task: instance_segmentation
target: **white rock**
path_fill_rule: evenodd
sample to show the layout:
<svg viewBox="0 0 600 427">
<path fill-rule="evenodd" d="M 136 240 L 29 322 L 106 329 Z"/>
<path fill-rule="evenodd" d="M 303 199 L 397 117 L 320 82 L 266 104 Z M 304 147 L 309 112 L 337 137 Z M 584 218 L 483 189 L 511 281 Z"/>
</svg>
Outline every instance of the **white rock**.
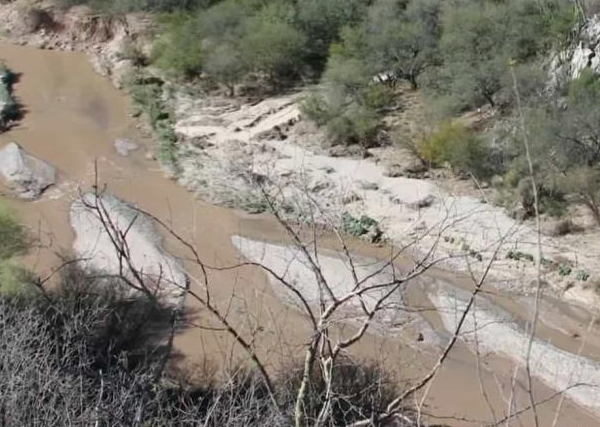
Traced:
<svg viewBox="0 0 600 427">
<path fill-rule="evenodd" d="M 119 138 L 114 141 L 114 146 L 116 150 L 119 154 L 123 156 L 127 156 L 133 151 L 137 150 L 139 147 L 137 143 L 132 140 L 124 138 Z"/>
<path fill-rule="evenodd" d="M 11 142 L 0 151 L 0 174 L 6 182 L 9 187 L 15 192 L 16 196 L 23 199 L 32 200 L 38 198 L 47 188 L 56 183 L 56 169 L 47 163 L 30 155 L 23 150 L 18 144 Z"/>
<path fill-rule="evenodd" d="M 597 74 L 600 74 L 600 58 L 598 48 L 600 45 L 600 16 L 594 14 L 580 30 L 576 43 L 570 47 L 559 53 L 554 57 L 550 68 L 551 79 L 554 85 L 570 81 L 579 77 L 582 71 L 588 67 Z"/>
<path fill-rule="evenodd" d="M 118 233 L 126 234 L 126 240 L 133 269 L 143 277 L 146 286 L 170 304 L 176 304 L 181 301 L 187 282 L 187 275 L 182 265 L 162 248 L 162 240 L 151 219 L 138 211 L 133 207 L 111 195 L 105 194 L 97 197 L 89 192 L 72 204 L 70 212 L 71 224 L 76 234 L 74 249 L 78 256 L 85 259 L 84 268 L 102 272 L 111 275 L 128 277 L 135 283 L 134 276 L 127 264 L 120 257 L 112 241 Z M 107 231 L 99 217 L 113 226 L 115 230 Z M 100 217 L 97 210 L 88 206 L 102 206 Z"/>
</svg>

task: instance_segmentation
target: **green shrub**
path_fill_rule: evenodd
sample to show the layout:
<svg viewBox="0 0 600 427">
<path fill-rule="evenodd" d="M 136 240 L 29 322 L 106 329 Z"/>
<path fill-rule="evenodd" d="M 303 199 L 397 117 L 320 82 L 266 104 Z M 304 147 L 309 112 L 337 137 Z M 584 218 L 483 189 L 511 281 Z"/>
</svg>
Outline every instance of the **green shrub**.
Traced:
<svg viewBox="0 0 600 427">
<path fill-rule="evenodd" d="M 533 255 L 528 253 L 516 250 L 510 250 L 507 255 L 507 259 L 509 259 L 517 261 L 525 260 L 530 262 L 534 262 L 535 259 Z"/>
<path fill-rule="evenodd" d="M 561 182 L 561 187 L 571 194 L 575 196 L 577 201 L 584 204 L 591 212 L 598 225 L 600 225 L 600 172 L 597 168 L 587 167 L 575 168 L 566 173 Z"/>
<path fill-rule="evenodd" d="M 188 78 L 196 76 L 201 72 L 203 63 L 203 53 L 200 41 L 201 37 L 198 26 L 198 23 L 194 15 L 184 12 L 180 12 L 166 16 L 163 20 L 164 31 L 156 41 L 153 46 L 150 59 L 153 64 L 171 77 L 176 78 Z"/>
<path fill-rule="evenodd" d="M 300 31 L 281 19 L 272 19 L 264 14 L 260 14 L 248 20 L 246 32 L 239 43 L 242 61 L 248 64 L 250 70 L 266 74 L 273 83 L 278 83 L 281 78 L 289 78 L 299 74 L 301 67 L 303 54 L 307 40 L 306 36 Z"/>
<path fill-rule="evenodd" d="M 347 144 L 358 144 L 366 148 L 373 146 L 376 142 L 376 137 L 383 125 L 382 120 L 382 114 L 373 106 L 383 101 L 384 97 L 375 91 L 368 91 L 369 101 L 372 105 L 367 104 L 361 99 L 345 105 L 341 104 L 342 100 L 335 96 L 326 98 L 318 94 L 312 94 L 305 98 L 301 105 L 301 110 L 308 118 L 327 131 L 328 136 L 337 142 Z"/>
<path fill-rule="evenodd" d="M 135 110 L 139 114 L 144 114 L 155 134 L 157 145 L 157 155 L 159 160 L 162 165 L 168 168 L 173 172 L 176 172 L 178 158 L 177 149 L 177 144 L 178 138 L 174 130 L 175 122 L 172 111 L 164 99 L 162 83 L 153 79 L 147 80 L 140 78 L 129 87 Z"/>
<path fill-rule="evenodd" d="M 173 167 L 177 164 L 178 157 L 177 154 L 177 143 L 178 139 L 176 134 L 172 125 L 168 124 L 165 124 L 160 126 L 156 129 L 158 142 L 158 158 L 161 164 Z"/>
<path fill-rule="evenodd" d="M 588 271 L 584 270 L 578 270 L 577 272 L 576 279 L 580 281 L 584 282 L 588 281 L 590 277 L 590 273 Z"/>
<path fill-rule="evenodd" d="M 33 282 L 33 276 L 31 272 L 12 262 L 8 261 L 0 262 L 0 295 L 4 297 L 19 298 L 23 298 L 32 297 L 36 292 L 32 284 Z"/>
<path fill-rule="evenodd" d="M 460 124 L 447 122 L 441 125 L 436 132 L 420 141 L 417 145 L 417 149 L 421 157 L 432 164 L 440 166 L 445 164 L 449 164 L 453 170 L 465 173 L 470 173 L 479 178 L 485 178 L 490 176 L 493 171 L 489 166 L 489 162 L 490 150 L 483 138 L 470 131 L 464 126 Z"/>
<path fill-rule="evenodd" d="M 363 214 L 359 219 L 348 213 L 344 213 L 342 217 L 342 231 L 347 234 L 358 237 L 363 237 L 369 234 L 371 242 L 376 242 L 380 240 L 382 235 L 382 232 L 377 221 Z"/>
<path fill-rule="evenodd" d="M 27 250 L 29 246 L 29 240 L 25 231 L 22 225 L 18 223 L 12 214 L 7 208 L 0 204 L 0 261 L 9 259 L 11 257 L 24 254 Z"/>
<path fill-rule="evenodd" d="M 546 213 L 554 217 L 561 217 L 566 213 L 568 206 L 567 200 L 563 191 L 556 187 L 549 185 L 551 183 L 542 183 L 538 180 L 536 182 L 538 197 L 538 208 L 540 213 Z M 535 199 L 533 195 L 533 191 L 530 178 L 523 178 L 520 183 L 517 189 L 518 193 L 518 197 L 524 210 L 527 218 L 535 216 Z"/>
<path fill-rule="evenodd" d="M 600 94 L 600 82 L 598 78 L 599 76 L 590 68 L 584 68 L 581 72 L 578 78 L 575 79 L 569 83 L 568 92 L 568 103 L 572 105 L 586 98 L 591 97 L 597 98 Z"/>
<path fill-rule="evenodd" d="M 12 94 L 12 85 L 14 81 L 14 74 L 0 61 L 0 130 L 6 127 L 7 123 L 17 117 L 19 112 L 19 106 Z"/>
<path fill-rule="evenodd" d="M 572 268 L 570 265 L 566 264 L 560 264 L 558 267 L 558 271 L 559 275 L 565 277 L 565 276 L 569 276 L 572 272 Z"/>
<path fill-rule="evenodd" d="M 319 94 L 312 92 L 301 101 L 300 106 L 300 110 L 309 120 L 313 121 L 316 125 L 321 126 L 325 125 L 331 119 L 331 111 L 324 97 Z"/>
</svg>

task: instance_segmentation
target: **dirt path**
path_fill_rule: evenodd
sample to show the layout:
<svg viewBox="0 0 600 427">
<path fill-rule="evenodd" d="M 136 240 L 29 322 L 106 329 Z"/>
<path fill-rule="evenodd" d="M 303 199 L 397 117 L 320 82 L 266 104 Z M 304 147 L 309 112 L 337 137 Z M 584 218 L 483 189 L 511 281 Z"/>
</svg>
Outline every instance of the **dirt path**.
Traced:
<svg viewBox="0 0 600 427">
<path fill-rule="evenodd" d="M 120 157 L 113 148 L 114 138 L 132 138 L 143 146 L 150 144 L 137 132 L 135 123 L 128 115 L 128 100 L 107 81 L 94 73 L 86 57 L 80 54 L 50 51 L 0 44 L 0 59 L 20 75 L 15 93 L 25 108 L 25 118 L 16 128 L 0 136 L 0 147 L 11 141 L 17 141 L 30 153 L 51 163 L 60 170 L 59 185 L 51 190 L 39 202 L 23 203 L 6 198 L 47 246 L 28 257 L 29 265 L 43 273 L 57 263 L 55 252 L 70 252 L 74 236 L 68 220 L 68 207 L 77 196 L 79 188 L 88 189 L 94 182 L 94 169 L 97 162 L 101 185 L 106 183 L 112 193 L 168 221 L 198 247 L 204 260 L 213 265 L 231 265 L 242 256 L 232 243 L 231 236 L 242 235 L 255 239 L 286 243 L 281 230 L 269 216 L 251 217 L 195 200 L 193 196 L 175 183 L 165 178 L 155 162 L 145 158 L 144 147 L 128 157 Z M 256 269 L 247 268 L 236 271 L 210 273 L 216 299 L 244 324 L 246 333 L 255 333 L 257 347 L 271 369 L 283 366 L 297 356 L 307 333 L 302 317 L 279 301 L 265 276 Z M 435 380 L 424 413 L 450 417 L 441 421 L 457 425 L 474 425 L 491 422 L 492 415 L 481 392 L 475 359 L 468 346 L 460 344 Z M 434 359 L 438 349 L 431 343 L 419 344 L 412 336 L 372 336 L 354 350 L 354 356 L 379 358 L 398 373 L 399 381 L 417 378 Z M 211 366 L 226 366 L 240 355 L 226 336 L 214 331 L 189 328 L 177 337 L 176 346 L 181 357 L 176 361 L 187 364 L 202 363 Z M 540 327 L 540 338 L 566 351 L 576 352 L 581 342 L 572 335 L 584 336 L 588 319 L 565 305 L 555 304 L 545 312 L 550 321 Z M 507 407 L 499 391 L 507 392 L 514 366 L 509 360 L 494 352 L 486 356 L 481 367 L 481 377 L 492 406 L 498 413 Z M 442 282 L 456 288 L 469 288 L 469 282 L 463 278 L 443 272 L 432 272 L 415 290 L 412 301 L 432 306 L 426 295 L 429 284 Z M 596 426 L 600 423 L 586 411 L 566 402 L 558 426 Z M 528 302 L 519 303 L 509 295 L 498 294 L 487 297 L 522 323 L 529 313 Z M 352 249 L 364 256 L 385 257 L 385 250 L 354 241 Z M 447 337 L 442 318 L 432 312 L 423 318 L 438 332 L 441 341 Z M 600 341 L 595 333 L 583 353 L 593 359 L 600 360 Z M 551 425 L 556 399 L 541 408 L 542 425 Z M 537 383 L 538 398 L 551 395 L 553 391 Z M 515 401 L 524 404 L 528 399 L 520 387 Z M 193 320 L 212 326 L 200 312 Z M 176 255 L 182 255 L 171 241 L 165 243 Z M 522 425 L 531 425 L 530 416 L 521 418 Z M 325 238 L 324 246 L 335 247 L 333 242 Z M 190 311 L 197 312 L 199 307 L 189 303 Z M 193 265 L 185 265 L 194 274 Z"/>
</svg>

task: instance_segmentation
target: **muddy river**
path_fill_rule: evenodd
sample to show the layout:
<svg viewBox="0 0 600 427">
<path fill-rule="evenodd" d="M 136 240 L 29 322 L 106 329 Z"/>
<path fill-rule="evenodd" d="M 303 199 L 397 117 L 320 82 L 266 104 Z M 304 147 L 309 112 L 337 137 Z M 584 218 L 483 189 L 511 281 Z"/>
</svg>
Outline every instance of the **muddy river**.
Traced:
<svg viewBox="0 0 600 427">
<path fill-rule="evenodd" d="M 0 44 L 0 59 L 19 75 L 15 93 L 24 108 L 24 117 L 16 127 L 0 136 L 0 147 L 12 141 L 19 142 L 28 152 L 58 167 L 60 181 L 37 202 L 23 203 L 2 195 L 2 201 L 12 206 L 42 243 L 25 259 L 28 265 L 44 275 L 57 264 L 60 255 L 69 254 L 74 237 L 68 218 L 69 207 L 80 191 L 89 189 L 95 179 L 94 172 L 96 163 L 100 184 L 106 184 L 111 193 L 163 219 L 197 246 L 203 261 L 215 266 L 234 265 L 242 256 L 232 243 L 231 236 L 238 235 L 271 242 L 286 243 L 285 233 L 270 216 L 251 216 L 232 210 L 203 203 L 164 175 L 155 161 L 147 159 L 145 154 L 150 144 L 138 131 L 136 121 L 129 115 L 129 100 L 105 79 L 94 72 L 85 55 Z M 490 287 L 478 308 L 485 314 L 482 318 L 501 325 L 480 336 L 480 357 L 476 357 L 472 343 L 460 342 L 436 377 L 423 400 L 423 415 L 433 422 L 471 426 L 492 424 L 507 415 L 512 400 L 512 412 L 529 404 L 526 381 L 515 370 L 520 362 L 512 347 L 520 346 L 533 303 L 530 299 L 502 294 Z M 590 389 L 561 401 L 560 396 L 550 399 L 558 390 L 572 386 L 561 370 L 570 369 L 594 377 L 600 358 L 600 334 L 593 318 L 582 309 L 547 298 L 544 302 L 535 349 L 541 361 L 535 368 L 534 395 L 537 400 L 546 402 L 538 407 L 541 426 L 587 427 L 600 426 L 600 390 Z M 276 370 L 298 356 L 308 332 L 302 316 L 279 300 L 262 271 L 249 268 L 210 272 L 209 279 L 214 297 L 231 316 L 244 325 L 244 332 L 253 335 L 256 346 L 271 370 Z M 412 334 L 392 336 L 370 335 L 352 350 L 353 356 L 376 358 L 387 365 L 402 386 L 427 372 L 441 348 L 433 342 L 423 343 Z M 191 368 L 197 364 L 214 371 L 234 363 L 243 355 L 226 335 L 214 329 L 200 307 L 188 302 L 192 321 L 176 338 L 177 353 L 173 363 Z M 433 310 L 424 310 L 423 318 L 443 344 L 453 319 L 432 309 L 462 304 L 459 296 L 473 285 L 465 276 L 432 270 L 409 297 L 416 303 Z M 112 145 L 115 138 L 132 138 L 143 147 L 128 157 L 119 156 Z M 351 250 L 363 256 L 384 257 L 390 250 L 353 241 Z M 530 410 L 501 425 L 534 426 Z M 175 244 L 167 239 L 166 248 L 176 255 L 185 255 Z M 324 236 L 323 245 L 335 250 L 335 241 Z M 191 276 L 201 277 L 194 265 L 186 263 Z"/>
</svg>

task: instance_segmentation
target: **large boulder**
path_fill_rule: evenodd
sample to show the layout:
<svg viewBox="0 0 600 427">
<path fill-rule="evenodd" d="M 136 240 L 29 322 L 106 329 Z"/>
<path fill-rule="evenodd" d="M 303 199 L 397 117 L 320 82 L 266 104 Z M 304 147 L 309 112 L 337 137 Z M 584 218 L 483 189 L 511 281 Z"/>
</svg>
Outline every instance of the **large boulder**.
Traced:
<svg viewBox="0 0 600 427">
<path fill-rule="evenodd" d="M 36 199 L 49 187 L 56 183 L 56 179 L 57 173 L 54 167 L 42 160 L 36 158 L 27 153 L 24 149 L 12 141 L 0 151 L 0 176 L 13 191 L 17 197 L 28 200 Z"/>
<path fill-rule="evenodd" d="M 117 277 L 128 279 L 137 286 L 139 282 L 137 276 L 142 278 L 145 286 L 167 303 L 178 304 L 182 299 L 188 279 L 183 266 L 162 248 L 162 239 L 151 218 L 141 213 L 131 205 L 109 194 L 96 195 L 88 192 L 72 204 L 70 211 L 70 221 L 76 235 L 74 249 L 77 255 L 86 261 L 83 264 L 84 268 Z M 118 240 L 121 235 L 125 235 L 130 264 L 119 253 L 113 242 Z"/>
</svg>

